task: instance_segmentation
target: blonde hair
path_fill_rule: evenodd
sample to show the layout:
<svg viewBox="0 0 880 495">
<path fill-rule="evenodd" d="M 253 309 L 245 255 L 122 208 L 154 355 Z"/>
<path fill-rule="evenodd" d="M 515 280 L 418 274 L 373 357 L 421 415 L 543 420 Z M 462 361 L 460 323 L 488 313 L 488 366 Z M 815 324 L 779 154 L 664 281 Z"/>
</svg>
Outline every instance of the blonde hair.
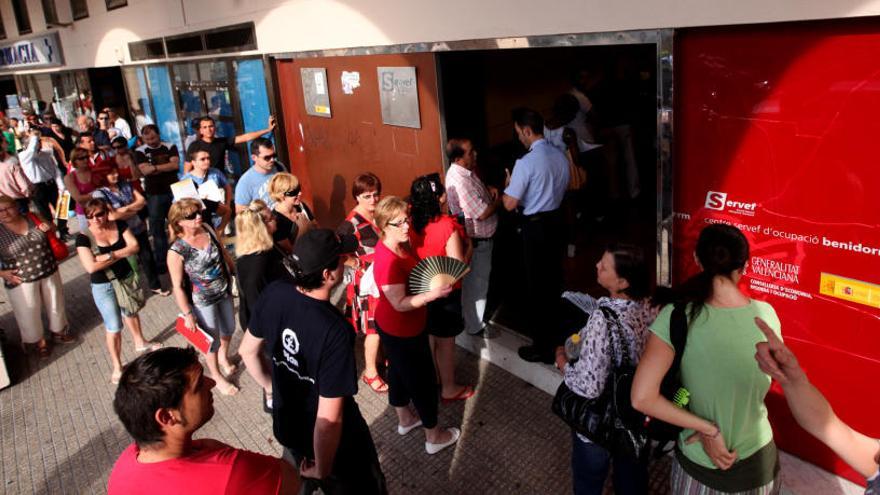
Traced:
<svg viewBox="0 0 880 495">
<path fill-rule="evenodd" d="M 264 211 L 272 214 L 265 202 L 258 199 L 253 201 L 241 212 L 235 218 L 236 235 L 235 252 L 238 257 L 269 250 L 273 247 L 273 241 L 272 237 L 269 233 L 262 215 Z"/>
<path fill-rule="evenodd" d="M 190 198 L 184 198 L 172 204 L 167 217 L 168 223 L 168 227 L 171 232 L 169 243 L 173 243 L 181 234 L 183 230 L 179 223 L 183 219 L 194 212 L 202 210 L 201 204 L 198 200 Z"/>
<path fill-rule="evenodd" d="M 407 212 L 407 203 L 402 199 L 396 196 L 387 196 L 379 202 L 374 213 L 374 219 L 378 228 L 380 233 L 380 237 L 384 237 L 385 228 L 394 217 Z"/>
<path fill-rule="evenodd" d="M 300 183 L 298 179 L 295 175 L 285 172 L 281 172 L 272 176 L 268 184 L 268 192 L 271 199 L 275 202 L 280 202 L 284 200 L 284 193 L 300 186 Z"/>
</svg>

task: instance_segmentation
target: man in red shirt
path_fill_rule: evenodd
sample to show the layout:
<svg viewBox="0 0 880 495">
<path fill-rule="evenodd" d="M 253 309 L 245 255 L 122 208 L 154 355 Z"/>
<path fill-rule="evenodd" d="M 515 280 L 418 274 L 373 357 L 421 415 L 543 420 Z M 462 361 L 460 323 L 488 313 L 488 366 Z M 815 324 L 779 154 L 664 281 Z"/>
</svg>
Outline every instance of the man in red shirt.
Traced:
<svg viewBox="0 0 880 495">
<path fill-rule="evenodd" d="M 194 349 L 167 347 L 141 356 L 125 367 L 114 400 L 114 410 L 135 442 L 123 451 L 113 468 L 108 483 L 108 495 L 175 494 L 200 495 L 252 493 L 257 494 L 294 494 L 299 492 L 299 479 L 293 467 L 283 460 L 231 447 L 218 441 L 209 439 L 193 440 L 193 434 L 211 419 L 214 414 L 212 389 L 216 383 L 205 375 Z"/>
</svg>

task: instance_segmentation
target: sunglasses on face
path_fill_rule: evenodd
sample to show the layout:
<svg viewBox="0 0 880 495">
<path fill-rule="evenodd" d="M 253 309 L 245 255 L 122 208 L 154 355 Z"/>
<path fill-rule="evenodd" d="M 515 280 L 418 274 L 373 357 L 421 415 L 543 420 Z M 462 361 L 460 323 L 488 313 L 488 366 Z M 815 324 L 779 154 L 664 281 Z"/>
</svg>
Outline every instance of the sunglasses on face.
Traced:
<svg viewBox="0 0 880 495">
<path fill-rule="evenodd" d="M 296 197 L 300 195 L 301 193 L 301 188 L 299 187 L 294 188 L 294 189 L 284 192 L 284 196 L 287 197 Z"/>
<path fill-rule="evenodd" d="M 197 217 L 201 216 L 202 212 L 197 210 L 183 217 L 183 219 L 188 220 L 193 220 Z"/>
<path fill-rule="evenodd" d="M 277 155 L 275 154 L 269 154 L 271 155 L 260 156 L 261 159 L 265 161 L 274 161 L 277 157 Z"/>
<path fill-rule="evenodd" d="M 90 215 L 86 215 L 86 219 L 90 220 L 102 217 L 107 215 L 107 211 L 98 211 Z"/>
</svg>

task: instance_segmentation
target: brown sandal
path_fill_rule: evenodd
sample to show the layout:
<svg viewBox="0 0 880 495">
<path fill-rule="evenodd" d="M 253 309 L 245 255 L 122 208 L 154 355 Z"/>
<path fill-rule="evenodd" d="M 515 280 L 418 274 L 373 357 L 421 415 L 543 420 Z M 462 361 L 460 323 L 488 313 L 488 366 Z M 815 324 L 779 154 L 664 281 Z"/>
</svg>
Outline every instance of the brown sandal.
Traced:
<svg viewBox="0 0 880 495">
<path fill-rule="evenodd" d="M 50 357 L 51 353 L 51 349 L 47 341 L 43 341 L 37 344 L 37 352 L 40 358 L 43 359 Z"/>
</svg>

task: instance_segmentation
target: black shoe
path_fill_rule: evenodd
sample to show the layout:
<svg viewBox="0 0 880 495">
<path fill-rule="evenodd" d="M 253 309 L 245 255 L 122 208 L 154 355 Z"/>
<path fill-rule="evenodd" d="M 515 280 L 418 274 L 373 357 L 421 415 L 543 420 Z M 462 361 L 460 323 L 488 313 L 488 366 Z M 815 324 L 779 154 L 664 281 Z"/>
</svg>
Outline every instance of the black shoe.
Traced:
<svg viewBox="0 0 880 495">
<path fill-rule="evenodd" d="M 545 364 L 553 364 L 555 360 L 552 351 L 548 351 L 532 346 L 523 346 L 518 349 L 518 354 L 520 358 L 528 362 L 541 362 Z"/>
</svg>

